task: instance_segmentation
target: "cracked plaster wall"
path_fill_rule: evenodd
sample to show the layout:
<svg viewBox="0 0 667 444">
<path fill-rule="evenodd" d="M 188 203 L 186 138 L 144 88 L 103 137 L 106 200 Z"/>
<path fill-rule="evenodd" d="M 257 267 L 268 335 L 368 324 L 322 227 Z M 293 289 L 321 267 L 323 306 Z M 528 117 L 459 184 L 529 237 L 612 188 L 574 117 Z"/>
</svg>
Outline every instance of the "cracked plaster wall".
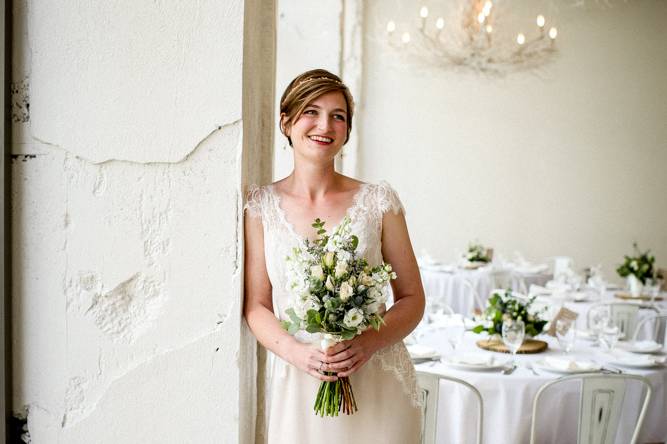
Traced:
<svg viewBox="0 0 667 444">
<path fill-rule="evenodd" d="M 241 263 L 239 236 L 243 131 L 241 117 L 241 92 L 243 41 L 243 1 L 215 2 L 67 2 L 20 0 L 13 2 L 14 34 L 12 85 L 13 140 L 11 205 L 13 278 L 12 305 L 13 412 L 27 412 L 31 440 L 35 443 L 88 443 L 92 435 L 98 443 L 161 442 L 236 442 L 239 431 L 239 354 Z"/>
</svg>

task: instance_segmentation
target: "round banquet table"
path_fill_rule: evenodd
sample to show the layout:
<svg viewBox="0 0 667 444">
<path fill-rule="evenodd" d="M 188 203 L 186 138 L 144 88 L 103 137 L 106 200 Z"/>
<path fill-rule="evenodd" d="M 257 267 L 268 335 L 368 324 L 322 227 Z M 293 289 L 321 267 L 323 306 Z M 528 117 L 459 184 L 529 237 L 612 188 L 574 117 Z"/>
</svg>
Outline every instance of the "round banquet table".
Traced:
<svg viewBox="0 0 667 444">
<path fill-rule="evenodd" d="M 502 273 L 507 273 L 510 287 L 513 291 L 525 291 L 523 284 L 528 288 L 533 284 L 543 286 L 552 276 L 546 273 L 520 273 L 516 271 L 508 270 L 499 271 L 494 269 L 492 264 L 476 269 L 468 269 L 452 266 L 444 267 L 440 269 L 427 267 L 420 267 L 420 271 L 428 308 L 432 307 L 437 308 L 441 304 L 445 304 L 453 309 L 455 313 L 470 315 L 473 311 L 478 305 L 475 300 L 471 287 L 466 285 L 464 281 L 468 281 L 475 290 L 480 299 L 480 303 L 486 304 L 492 290 L 507 284 L 498 281 L 495 277 Z"/>
<path fill-rule="evenodd" d="M 549 348 L 543 353 L 516 356 L 517 369 L 511 375 L 504 375 L 498 371 L 469 371 L 454 369 L 441 362 L 429 362 L 416 365 L 417 370 L 457 377 L 475 386 L 480 392 L 484 401 L 484 443 L 505 444 L 529 443 L 533 398 L 542 385 L 563 375 L 536 368 L 537 376 L 525 364 L 538 361 L 547 356 L 563 356 L 554 338 L 539 336 L 549 343 Z M 464 444 L 476 442 L 476 400 L 468 389 L 445 380 L 441 380 L 437 420 L 437 444 L 451 443 Z M 576 442 L 579 401 L 579 392 L 573 383 L 549 392 L 549 402 L 538 412 L 538 442 L 554 444 Z M 642 375 L 649 379 L 653 389 L 652 396 L 640 436 L 639 442 L 667 442 L 667 393 L 664 388 L 667 383 L 667 366 L 645 369 L 622 368 L 625 373 Z M 577 359 L 586 359 L 595 361 L 607 368 L 613 368 L 606 361 L 600 349 L 586 342 L 578 341 L 571 356 Z M 490 353 L 502 360 L 511 359 L 511 355 L 485 351 L 478 348 L 474 342 L 484 337 L 467 331 L 456 353 Z M 453 353 L 452 349 L 437 331 L 432 331 L 420 338 L 420 343 L 435 348 L 444 357 Z M 640 389 L 638 384 L 629 384 L 625 396 L 625 403 L 637 413 L 640 403 Z M 621 416 L 617 444 L 625 443 L 631 434 L 635 418 Z"/>
</svg>

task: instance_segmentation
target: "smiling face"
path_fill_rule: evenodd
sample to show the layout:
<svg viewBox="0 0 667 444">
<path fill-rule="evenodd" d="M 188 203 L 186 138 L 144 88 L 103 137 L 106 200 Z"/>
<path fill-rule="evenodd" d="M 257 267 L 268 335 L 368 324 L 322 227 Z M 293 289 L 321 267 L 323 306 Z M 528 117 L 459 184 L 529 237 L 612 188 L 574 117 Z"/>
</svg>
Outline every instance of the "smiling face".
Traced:
<svg viewBox="0 0 667 444">
<path fill-rule="evenodd" d="M 348 126 L 347 121 L 348 117 L 346 100 L 341 92 L 335 91 L 321 95 L 307 105 L 302 113 L 293 124 L 288 124 L 285 130 L 286 135 L 290 137 L 295 151 L 295 155 L 312 159 L 327 160 L 332 160 L 346 141 Z"/>
</svg>

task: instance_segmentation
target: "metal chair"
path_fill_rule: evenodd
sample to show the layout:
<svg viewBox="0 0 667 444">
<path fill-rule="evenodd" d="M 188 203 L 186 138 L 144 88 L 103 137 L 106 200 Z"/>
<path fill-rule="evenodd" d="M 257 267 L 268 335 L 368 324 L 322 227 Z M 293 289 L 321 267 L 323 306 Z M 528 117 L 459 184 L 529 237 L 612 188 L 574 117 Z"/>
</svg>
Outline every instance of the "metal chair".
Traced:
<svg viewBox="0 0 667 444">
<path fill-rule="evenodd" d="M 638 322 L 632 337 L 633 341 L 636 341 L 638 338 L 642 329 L 647 323 L 651 322 L 655 323 L 651 337 L 649 338 L 660 344 L 664 347 L 665 343 L 667 322 L 667 314 L 656 314 L 656 315 L 645 318 Z"/>
<path fill-rule="evenodd" d="M 626 302 L 600 302 L 592 305 L 588 310 L 586 314 L 587 328 L 591 328 L 591 317 L 594 312 L 602 308 L 607 308 L 611 319 L 614 325 L 618 326 L 621 334 L 621 340 L 625 340 L 629 339 L 636 329 L 638 318 L 639 309 L 642 308 L 650 309 L 657 312 L 654 307 L 642 306 L 641 307 L 637 304 Z"/>
<path fill-rule="evenodd" d="M 478 401 L 477 444 L 482 444 L 483 428 L 483 400 L 479 391 L 472 385 L 467 382 L 457 378 L 445 375 L 420 371 L 417 371 L 417 380 L 422 392 L 423 408 L 423 418 L 421 444 L 434 444 L 436 441 L 436 430 L 440 380 L 444 380 L 459 384 L 464 386 L 471 390 Z"/>
<path fill-rule="evenodd" d="M 638 380 L 644 389 L 642 394 L 643 400 L 632 435 L 630 444 L 635 444 L 643 422 L 651 396 L 652 390 L 649 380 L 639 375 L 619 374 L 607 374 L 593 373 L 566 376 L 547 383 L 541 386 L 536 395 L 533 402 L 530 443 L 535 444 L 536 440 L 536 428 L 538 407 L 545 391 L 551 387 L 572 380 L 581 380 L 581 388 L 577 440 L 577 444 L 611 444 L 615 442 L 620 417 L 623 406 L 623 401 L 628 380 Z"/>
<path fill-rule="evenodd" d="M 473 312 L 476 307 L 482 312 L 485 310 L 486 306 L 485 302 L 483 302 L 474 284 L 468 279 L 463 278 L 462 281 L 464 286 L 468 288 L 473 296 L 475 302 L 475 306 L 473 308 Z"/>
</svg>

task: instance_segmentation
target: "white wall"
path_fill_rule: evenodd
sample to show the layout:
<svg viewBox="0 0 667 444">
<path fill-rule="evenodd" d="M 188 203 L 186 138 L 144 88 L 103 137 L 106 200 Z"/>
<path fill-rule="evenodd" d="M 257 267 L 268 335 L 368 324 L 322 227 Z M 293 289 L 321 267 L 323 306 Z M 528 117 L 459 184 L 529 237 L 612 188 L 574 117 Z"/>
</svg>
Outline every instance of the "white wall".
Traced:
<svg viewBox="0 0 667 444">
<path fill-rule="evenodd" d="M 252 365 L 252 346 L 243 345 L 241 318 L 242 236 L 242 174 L 255 180 L 261 169 L 243 157 L 242 96 L 244 57 L 244 6 L 251 4 L 259 12 L 256 1 L 144 2 L 66 2 L 22 0 L 14 2 L 13 110 L 12 173 L 12 322 L 13 414 L 26 414 L 32 443 L 116 443 L 251 442 L 255 420 L 239 413 L 239 403 L 251 409 L 254 403 L 243 398 L 248 388 L 243 365 Z M 254 110 L 253 128 L 269 112 Z M 245 58 L 272 72 L 272 58 L 263 66 L 257 59 Z M 273 19 L 262 29 L 272 36 Z M 273 55 L 273 44 L 264 54 Z"/>
<path fill-rule="evenodd" d="M 384 28 L 389 18 L 403 22 L 419 13 L 415 3 L 367 0 L 365 16 L 363 112 L 356 123 L 360 128 L 360 172 L 365 180 L 387 179 L 397 188 L 407 208 L 409 226 L 416 252 L 425 249 L 440 259 L 453 260 L 455 251 L 464 249 L 468 241 L 476 239 L 509 256 L 517 249 L 534 261 L 553 255 L 571 255 L 579 267 L 603 263 L 608 278 L 615 277 L 613 270 L 636 239 L 643 248 L 651 248 L 663 266 L 667 265 L 667 106 L 666 2 L 651 0 L 613 3 L 613 8 L 574 8 L 561 5 L 557 12 L 559 59 L 538 74 L 519 74 L 497 79 L 444 71 L 402 61 L 384 42 Z M 523 2 L 521 8 L 529 24 L 539 12 L 532 2 Z M 435 12 L 437 2 L 427 2 Z"/>
</svg>

